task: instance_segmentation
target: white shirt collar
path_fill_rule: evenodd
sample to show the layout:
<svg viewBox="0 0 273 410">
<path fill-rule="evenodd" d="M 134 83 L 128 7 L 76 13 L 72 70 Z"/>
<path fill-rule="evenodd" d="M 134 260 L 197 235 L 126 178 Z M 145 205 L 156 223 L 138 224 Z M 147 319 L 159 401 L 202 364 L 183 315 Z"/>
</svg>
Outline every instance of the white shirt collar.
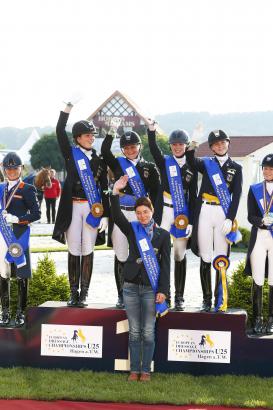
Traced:
<svg viewBox="0 0 273 410">
<path fill-rule="evenodd" d="M 228 159 L 228 154 L 223 155 L 225 156 L 219 156 L 215 155 L 215 156 L 219 162 L 221 166 L 221 168 Z"/>
<path fill-rule="evenodd" d="M 271 182 L 266 182 L 266 189 L 270 196 L 272 194 L 273 188 L 273 181 L 269 181 Z"/>
<path fill-rule="evenodd" d="M 182 167 L 186 162 L 186 160 L 185 156 L 179 158 L 175 156 L 174 157 L 174 158 L 178 164 L 181 169 Z"/>
<path fill-rule="evenodd" d="M 20 177 L 19 179 L 13 181 L 9 181 L 8 179 L 8 191 L 9 191 L 20 181 Z"/>
<path fill-rule="evenodd" d="M 92 157 L 92 148 L 91 150 L 87 150 L 79 146 L 80 150 L 87 156 L 90 161 Z"/>
<path fill-rule="evenodd" d="M 130 160 L 129 158 L 130 163 L 131 162 L 135 167 L 136 165 L 139 161 L 140 160 L 140 156 L 139 156 L 133 160 Z"/>
</svg>

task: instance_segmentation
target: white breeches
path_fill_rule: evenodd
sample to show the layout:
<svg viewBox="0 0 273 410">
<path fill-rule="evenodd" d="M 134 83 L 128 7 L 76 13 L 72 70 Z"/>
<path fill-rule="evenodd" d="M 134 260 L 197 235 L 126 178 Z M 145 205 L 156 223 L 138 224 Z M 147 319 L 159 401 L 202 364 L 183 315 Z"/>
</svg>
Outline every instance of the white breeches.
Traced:
<svg viewBox="0 0 273 410">
<path fill-rule="evenodd" d="M 220 255 L 227 255 L 228 251 L 228 244 L 226 240 L 225 236 L 222 232 L 222 227 L 223 223 L 226 218 L 223 210 L 220 205 L 210 205 L 204 203 L 202 205 L 199 217 L 198 230 L 198 242 L 199 254 L 203 261 L 208 263 L 212 261 L 213 257 Z"/>
<path fill-rule="evenodd" d="M 0 234 L 0 275 L 1 277 L 6 279 L 10 277 L 10 264 L 5 261 L 5 257 L 8 249 L 5 241 L 1 233 Z"/>
<path fill-rule="evenodd" d="M 113 249 L 117 258 L 120 262 L 124 262 L 127 260 L 128 256 L 128 241 L 125 235 L 124 235 L 116 224 L 114 224 L 111 239 L 112 239 Z M 135 221 L 137 220 L 136 216 L 135 211 L 130 211 L 121 209 L 122 212 L 126 218 L 129 222 Z"/>
<path fill-rule="evenodd" d="M 267 230 L 259 229 L 258 227 L 256 241 L 254 247 L 250 256 L 250 260 L 253 279 L 258 286 L 263 286 L 265 277 L 265 266 L 266 258 L 268 255 L 268 284 L 273 287 L 273 238 L 270 232 Z"/>
<path fill-rule="evenodd" d="M 185 256 L 187 245 L 188 239 L 180 238 L 176 238 L 172 236 L 173 241 L 174 255 L 174 260 L 179 262 L 183 260 Z M 160 227 L 170 232 L 171 226 L 174 222 L 174 209 L 170 207 L 166 206 L 163 207 L 162 221 Z M 164 200 L 166 203 L 166 199 L 164 196 Z"/>
<path fill-rule="evenodd" d="M 69 251 L 72 255 L 78 256 L 83 255 L 83 256 L 88 255 L 93 252 L 98 232 L 97 228 L 93 228 L 88 224 L 86 222 L 86 218 L 90 212 L 90 208 L 88 202 L 73 202 L 72 217 L 71 223 L 66 233 L 66 237 Z"/>
</svg>

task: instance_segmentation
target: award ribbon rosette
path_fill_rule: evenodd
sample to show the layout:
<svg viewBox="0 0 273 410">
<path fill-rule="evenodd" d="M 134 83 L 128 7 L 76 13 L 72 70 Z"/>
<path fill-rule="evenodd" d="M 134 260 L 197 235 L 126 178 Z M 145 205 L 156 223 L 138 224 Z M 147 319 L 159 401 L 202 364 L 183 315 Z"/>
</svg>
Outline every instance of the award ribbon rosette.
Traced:
<svg viewBox="0 0 273 410">
<path fill-rule="evenodd" d="M 6 184 L 1 184 L 0 187 L 0 234 L 2 234 L 8 250 L 5 258 L 8 263 L 13 263 L 19 268 L 26 265 L 26 260 L 24 252 L 29 246 L 30 229 L 28 226 L 24 233 L 19 237 L 21 238 L 16 238 L 10 225 L 6 221 L 4 217 L 5 208 L 3 203 L 4 195 Z"/>
<path fill-rule="evenodd" d="M 159 277 L 160 275 L 160 267 L 157 258 L 150 239 L 144 228 L 142 226 L 138 221 L 131 222 L 131 223 L 135 236 L 139 252 L 147 273 L 153 290 L 155 294 L 157 293 Z M 162 317 L 168 313 L 168 307 L 165 301 L 162 303 L 156 303 L 156 317 Z"/>
<path fill-rule="evenodd" d="M 170 233 L 176 238 L 184 238 L 186 235 L 186 229 L 189 222 L 189 211 L 187 202 L 184 194 L 183 185 L 180 169 L 178 165 L 173 156 L 165 156 L 165 163 L 166 171 L 168 179 L 170 191 L 173 203 L 174 215 L 174 224 L 171 225 Z"/>
<path fill-rule="evenodd" d="M 134 195 L 133 204 L 132 202 L 132 198 L 131 200 L 127 197 L 132 197 L 132 195 L 125 195 L 125 198 L 121 197 L 120 200 L 120 204 L 123 205 L 127 205 L 134 206 L 135 202 L 135 198 L 146 197 L 147 195 L 144 185 L 137 169 L 131 161 L 130 162 L 127 158 L 121 157 L 117 157 L 118 160 L 124 174 L 128 176 L 128 181 Z"/>
<path fill-rule="evenodd" d="M 229 266 L 229 261 L 228 257 L 223 255 L 220 255 L 215 258 L 213 262 L 213 266 L 217 273 L 218 271 L 219 273 L 219 279 L 217 287 L 217 300 L 215 301 L 216 305 L 214 311 L 217 312 L 219 311 L 224 312 L 227 310 L 227 279 L 226 272 Z M 218 277 L 218 275 L 215 276 Z"/>
<path fill-rule="evenodd" d="M 273 191 L 270 196 L 266 189 L 266 185 L 265 181 L 262 182 L 257 184 L 251 185 L 251 189 L 253 194 L 255 198 L 262 216 L 262 217 L 267 216 L 273 216 Z M 273 238 L 273 224 L 267 227 L 267 228 L 270 232 Z"/>
<path fill-rule="evenodd" d="M 90 207 L 90 212 L 86 219 L 87 223 L 94 228 L 97 228 L 99 225 L 101 217 L 103 214 L 103 206 L 101 202 L 101 195 L 98 189 L 87 157 L 80 149 L 76 147 L 72 147 L 72 152 L 76 167 L 86 196 Z"/>
<path fill-rule="evenodd" d="M 219 200 L 226 217 L 231 203 L 231 195 L 229 191 L 225 180 L 221 170 L 218 164 L 214 158 L 203 158 L 204 162 L 210 181 Z M 231 232 L 226 235 L 226 241 L 231 244 L 241 242 L 242 236 L 238 229 L 238 225 L 236 219 L 233 224 Z"/>
</svg>

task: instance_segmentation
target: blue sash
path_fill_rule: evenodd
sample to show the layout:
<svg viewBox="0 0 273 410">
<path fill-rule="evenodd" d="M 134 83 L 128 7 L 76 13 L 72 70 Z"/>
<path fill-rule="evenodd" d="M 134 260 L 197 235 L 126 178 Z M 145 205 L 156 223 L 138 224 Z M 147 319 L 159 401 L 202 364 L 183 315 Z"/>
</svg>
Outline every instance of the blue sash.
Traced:
<svg viewBox="0 0 273 410">
<path fill-rule="evenodd" d="M 122 157 L 118 157 L 117 160 L 118 160 L 124 174 L 128 176 L 129 178 L 128 182 L 136 198 L 144 197 L 148 195 L 146 191 L 142 180 L 137 169 L 131 161 L 130 161 L 126 158 Z"/>
<path fill-rule="evenodd" d="M 136 201 L 136 197 L 133 195 L 123 194 L 125 195 L 120 195 L 119 198 L 120 205 L 134 207 Z"/>
<path fill-rule="evenodd" d="M 255 198 L 262 216 L 263 217 L 266 211 L 263 204 L 264 202 L 264 188 L 263 183 L 259 183 L 257 184 L 251 185 L 251 189 Z M 273 238 L 273 223 L 272 225 L 267 227 L 267 228 L 270 232 Z M 268 193 L 266 190 L 266 197 L 268 204 L 270 200 L 270 198 Z M 272 204 L 270 209 L 270 213 L 273 213 L 273 204 Z"/>
<path fill-rule="evenodd" d="M 4 210 L 3 199 L 4 192 L 5 188 L 5 184 L 0 184 L 0 231 L 6 243 L 8 250 L 5 258 L 8 263 L 14 263 L 19 268 L 26 265 L 26 260 L 25 256 L 24 251 L 28 248 L 29 244 L 30 228 L 28 227 L 24 233 L 23 233 L 19 239 L 16 238 L 14 234 L 12 229 L 3 216 L 2 211 Z"/>
<path fill-rule="evenodd" d="M 225 180 L 221 170 L 218 164 L 214 158 L 205 157 L 203 159 L 210 181 L 219 200 L 226 217 L 231 203 L 231 195 L 229 191 Z M 237 228 L 232 228 L 232 231 L 226 235 L 226 239 L 230 244 L 239 242 L 243 238 L 240 232 Z"/>
<path fill-rule="evenodd" d="M 189 211 L 187 202 L 184 194 L 183 185 L 180 169 L 178 165 L 173 156 L 165 156 L 165 166 L 169 184 L 170 191 L 173 203 L 174 211 L 174 220 L 181 215 L 186 216 L 188 221 L 189 215 Z M 172 223 L 170 233 L 176 238 L 182 238 L 186 236 L 186 229 L 177 229 L 174 223 L 173 225 Z"/>
<path fill-rule="evenodd" d="M 143 262 L 150 281 L 151 286 L 155 294 L 157 293 L 159 277 L 160 273 L 160 268 L 150 239 L 144 228 L 142 226 L 138 221 L 133 221 L 135 222 L 131 222 L 132 227 L 135 235 L 138 248 L 141 258 Z M 165 301 L 162 303 L 156 303 L 156 316 L 162 316 L 168 313 L 168 307 Z"/>
<path fill-rule="evenodd" d="M 90 207 L 91 212 L 87 215 L 86 222 L 94 228 L 98 228 L 101 218 L 101 211 L 98 216 L 95 214 L 96 210 L 96 206 L 103 210 L 101 203 L 101 197 L 100 192 L 97 187 L 93 175 L 87 156 L 77 147 L 72 147 L 72 152 L 76 167 L 86 196 Z M 92 210 L 95 206 L 95 210 L 92 214 Z"/>
</svg>

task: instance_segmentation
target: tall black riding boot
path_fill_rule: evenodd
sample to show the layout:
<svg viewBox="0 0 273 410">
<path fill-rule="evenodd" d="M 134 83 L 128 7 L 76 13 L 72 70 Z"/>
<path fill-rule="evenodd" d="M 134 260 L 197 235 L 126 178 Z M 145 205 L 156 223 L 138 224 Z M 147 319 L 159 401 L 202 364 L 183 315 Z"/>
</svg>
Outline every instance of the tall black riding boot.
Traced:
<svg viewBox="0 0 273 410">
<path fill-rule="evenodd" d="M 118 295 L 118 299 L 116 305 L 116 307 L 120 309 L 124 308 L 123 293 L 124 274 L 123 269 L 124 271 L 124 262 L 120 262 L 115 255 L 114 266 L 114 271 L 116 284 Z"/>
<path fill-rule="evenodd" d="M 80 269 L 80 256 L 75 256 L 68 252 L 68 274 L 70 286 L 70 298 L 68 302 L 67 301 L 67 306 L 72 307 L 77 307 L 78 305 L 79 299 L 79 295 L 78 288 L 79 290 Z"/>
<path fill-rule="evenodd" d="M 269 334 L 273 334 L 273 287 L 271 286 L 269 286 L 269 306 L 268 315 L 268 319 L 266 327 L 266 333 Z"/>
<path fill-rule="evenodd" d="M 212 299 L 211 278 L 211 263 L 204 262 L 201 257 L 200 268 L 200 274 L 201 284 L 203 295 L 203 302 L 202 306 L 201 311 L 205 311 L 208 312 L 211 310 Z"/>
<path fill-rule="evenodd" d="M 186 265 L 187 267 L 186 255 L 182 261 L 175 261 L 175 268 L 174 272 L 175 284 L 175 310 L 178 311 L 183 311 L 184 309 L 183 302 L 184 304 L 184 292 L 186 276 Z"/>
<path fill-rule="evenodd" d="M 28 281 L 28 278 L 20 279 L 17 280 L 18 288 L 18 292 L 17 309 L 15 319 L 15 325 L 16 327 L 20 327 L 24 325 L 25 323 L 25 311 L 27 303 L 28 282 Z"/>
<path fill-rule="evenodd" d="M 253 280 L 252 293 L 253 313 L 253 333 L 258 334 L 262 334 L 263 330 L 263 323 L 262 310 L 263 290 L 263 286 L 258 286 Z"/>
<path fill-rule="evenodd" d="M 88 306 L 88 304 L 86 300 L 88 295 L 88 292 L 92 274 L 93 268 L 93 260 L 94 254 L 93 252 L 88 255 L 86 255 L 82 256 L 81 263 L 81 288 L 78 307 L 83 307 Z"/>
<path fill-rule="evenodd" d="M 2 313 L 0 319 L 0 327 L 4 327 L 9 325 L 10 321 L 10 281 L 11 280 L 0 277 L 0 296 L 2 308 Z"/>
</svg>

